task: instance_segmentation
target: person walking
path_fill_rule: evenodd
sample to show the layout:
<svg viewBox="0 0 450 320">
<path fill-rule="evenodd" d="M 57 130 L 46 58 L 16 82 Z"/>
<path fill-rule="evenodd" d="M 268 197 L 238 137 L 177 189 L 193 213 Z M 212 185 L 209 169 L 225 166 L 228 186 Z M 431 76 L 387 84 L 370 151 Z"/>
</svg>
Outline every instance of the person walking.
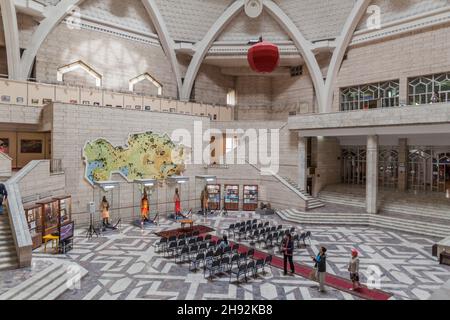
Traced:
<svg viewBox="0 0 450 320">
<path fill-rule="evenodd" d="M 352 249 L 351 254 L 351 258 L 348 266 L 348 270 L 350 274 L 350 278 L 352 282 L 353 286 L 354 287 L 350 290 L 359 290 L 361 287 L 359 276 L 359 263 L 358 252 L 356 249 Z"/>
<path fill-rule="evenodd" d="M 319 291 L 321 292 L 325 292 L 325 288 L 324 287 L 325 283 L 326 269 L 326 253 L 327 249 L 325 247 L 321 247 L 320 251 L 317 255 L 316 257 L 312 257 L 312 258 L 315 263 L 315 267 L 317 271 L 317 273 L 316 277 L 319 283 Z"/>
<path fill-rule="evenodd" d="M 287 233 L 284 240 L 283 241 L 282 250 L 284 258 L 284 275 L 287 275 L 287 262 L 289 261 L 291 271 L 291 275 L 295 273 L 295 267 L 293 261 L 293 256 L 294 244 L 292 240 L 292 235 L 289 233 Z"/>
<path fill-rule="evenodd" d="M 7 200 L 7 196 L 8 196 L 6 188 L 4 184 L 2 183 L 0 183 L 0 214 L 3 214 L 4 209 L 3 206 L 3 202 Z"/>
</svg>

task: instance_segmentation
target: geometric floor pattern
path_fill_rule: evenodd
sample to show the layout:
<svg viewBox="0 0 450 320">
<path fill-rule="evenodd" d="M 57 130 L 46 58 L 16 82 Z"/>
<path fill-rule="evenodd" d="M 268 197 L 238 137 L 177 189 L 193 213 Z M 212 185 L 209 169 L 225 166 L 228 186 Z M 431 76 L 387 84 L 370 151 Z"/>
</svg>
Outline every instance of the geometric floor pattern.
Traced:
<svg viewBox="0 0 450 320">
<path fill-rule="evenodd" d="M 328 287 L 326 293 L 318 292 L 316 283 L 298 276 L 283 276 L 282 271 L 275 268 L 263 275 L 246 283 L 237 284 L 229 281 L 229 275 L 224 275 L 210 280 L 204 279 L 202 271 L 190 272 L 187 263 L 179 265 L 155 252 L 153 245 L 159 238 L 153 233 L 180 227 L 177 223 L 161 219 L 159 227 L 143 230 L 131 225 L 124 225 L 121 232 L 102 237 L 88 239 L 84 237 L 82 230 L 78 230 L 73 249 L 68 255 L 55 255 L 38 252 L 33 254 L 40 269 L 52 262 L 62 260 L 88 271 L 77 285 L 71 285 L 58 299 L 116 300 L 135 299 L 168 299 L 189 300 L 216 299 L 251 300 L 255 299 L 270 300 L 335 299 L 347 300 L 360 299 L 350 294 Z M 371 228 L 353 227 L 302 226 L 284 222 L 272 215 L 269 219 L 264 216 L 261 220 L 274 221 L 278 224 L 312 232 L 312 244 L 304 248 L 296 249 L 294 260 L 312 266 L 310 256 L 315 254 L 321 245 L 328 248 L 328 273 L 348 277 L 347 266 L 351 248 L 357 248 L 360 253 L 360 266 L 363 282 L 393 294 L 392 299 L 428 299 L 432 293 L 450 279 L 450 267 L 439 265 L 436 258 L 431 256 L 431 246 L 437 240 L 426 237 Z M 214 228 L 216 235 L 221 236 L 223 231 L 230 223 L 250 218 L 260 218 L 257 214 L 238 212 L 225 217 L 196 217 L 196 223 Z M 8 284 L 0 274 L 0 294 L 14 289 L 14 280 L 19 285 L 20 279 L 33 277 L 33 273 L 39 274 L 33 267 L 28 270 L 10 271 Z M 278 249 L 264 250 L 260 250 L 277 254 Z"/>
</svg>

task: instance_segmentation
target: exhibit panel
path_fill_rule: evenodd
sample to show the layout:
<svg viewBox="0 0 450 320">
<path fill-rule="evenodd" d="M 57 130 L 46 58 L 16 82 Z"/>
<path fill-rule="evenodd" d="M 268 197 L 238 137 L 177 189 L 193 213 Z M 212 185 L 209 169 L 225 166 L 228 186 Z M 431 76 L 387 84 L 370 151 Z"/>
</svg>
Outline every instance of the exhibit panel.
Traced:
<svg viewBox="0 0 450 320">
<path fill-rule="evenodd" d="M 0 104 L 8 104 L 23 105 L 27 105 L 28 98 L 27 85 L 26 83 L 13 81 L 9 80 L 0 80 L 0 91 L 1 95 L 0 100 Z"/>
<path fill-rule="evenodd" d="M 29 84 L 28 87 L 28 105 L 37 106 L 43 106 L 47 104 L 52 102 L 55 97 L 55 93 L 56 87 L 52 85 L 36 84 L 38 83 L 34 84 Z"/>
<path fill-rule="evenodd" d="M 72 201 L 71 196 L 66 195 L 64 196 L 57 197 L 53 198 L 57 201 L 58 206 L 58 210 L 59 220 L 60 225 L 64 225 L 69 222 L 72 221 L 71 216 Z"/>
<path fill-rule="evenodd" d="M 82 101 L 80 101 L 80 88 L 70 87 L 57 86 L 56 88 L 55 86 L 55 101 L 58 102 L 74 104 L 82 104 Z"/>
<path fill-rule="evenodd" d="M 89 89 L 81 88 L 80 91 L 80 102 L 81 104 L 98 106 L 104 105 L 103 100 L 103 91 L 99 89 L 93 89 L 95 88 Z"/>
<path fill-rule="evenodd" d="M 106 92 L 104 92 L 103 101 L 104 106 L 108 107 L 112 107 L 123 108 L 124 106 L 124 98 L 122 94 Z"/>
<path fill-rule="evenodd" d="M 238 211 L 239 209 L 239 185 L 225 185 L 224 188 L 224 206 L 225 210 L 232 211 Z"/>
<path fill-rule="evenodd" d="M 124 95 L 124 104 L 126 109 L 130 109 L 141 110 L 143 109 L 143 97 L 129 94 L 130 95 Z"/>
<path fill-rule="evenodd" d="M 246 211 L 254 211 L 257 209 L 258 205 L 258 186 L 254 185 L 244 185 L 243 190 L 243 210 Z"/>
<path fill-rule="evenodd" d="M 177 112 L 183 114 L 192 114 L 193 106 L 193 104 L 189 102 L 184 102 L 178 101 L 177 104 Z"/>
<path fill-rule="evenodd" d="M 160 112 L 161 110 L 161 103 L 162 99 L 154 98 L 144 97 L 144 103 L 143 101 L 145 111 L 155 111 Z"/>
<path fill-rule="evenodd" d="M 208 193 L 209 201 L 208 199 L 209 204 L 209 208 L 212 210 L 220 210 L 221 198 L 221 194 L 220 190 L 221 188 L 220 184 L 210 184 L 212 185 L 207 185 Z"/>
<path fill-rule="evenodd" d="M 165 100 L 161 100 L 161 111 L 164 112 L 169 112 L 176 113 L 177 109 L 177 101 L 175 100 L 167 100 L 163 99 Z"/>
</svg>

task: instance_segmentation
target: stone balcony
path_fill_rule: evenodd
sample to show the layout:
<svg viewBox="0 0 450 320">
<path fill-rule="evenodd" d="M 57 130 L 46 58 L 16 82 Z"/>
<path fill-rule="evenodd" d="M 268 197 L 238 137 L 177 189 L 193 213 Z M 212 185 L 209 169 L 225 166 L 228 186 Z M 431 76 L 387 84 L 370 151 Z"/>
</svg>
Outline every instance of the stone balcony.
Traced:
<svg viewBox="0 0 450 320">
<path fill-rule="evenodd" d="M 307 136 L 335 136 L 358 135 L 416 134 L 427 133 L 450 133 L 450 103 L 442 103 L 442 104 L 407 106 L 388 108 L 317 114 L 311 114 L 294 116 L 289 118 L 287 127 L 291 130 L 299 131 L 300 135 Z"/>
</svg>

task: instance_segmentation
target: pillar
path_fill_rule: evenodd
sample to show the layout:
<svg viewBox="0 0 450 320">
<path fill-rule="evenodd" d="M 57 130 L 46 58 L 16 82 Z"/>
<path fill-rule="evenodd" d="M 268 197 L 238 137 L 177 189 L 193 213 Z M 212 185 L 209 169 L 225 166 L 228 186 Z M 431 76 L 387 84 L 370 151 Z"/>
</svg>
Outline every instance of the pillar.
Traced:
<svg viewBox="0 0 450 320">
<path fill-rule="evenodd" d="M 307 170 L 308 170 L 307 165 L 307 138 L 299 135 L 298 138 L 298 171 L 299 169 L 298 178 L 298 186 L 303 190 L 307 190 L 307 177 L 308 179 Z"/>
<path fill-rule="evenodd" d="M 407 139 L 405 138 L 401 138 L 403 139 L 399 139 L 399 155 L 398 162 L 399 160 L 398 169 L 398 190 L 404 192 L 407 190 L 407 181 L 408 177 L 407 174 L 408 170 L 407 169 L 409 152 L 408 148 Z"/>
<path fill-rule="evenodd" d="M 367 213 L 372 214 L 376 214 L 378 211 L 377 203 L 378 195 L 378 136 L 372 135 L 367 137 L 367 155 L 366 190 L 366 207 Z"/>
</svg>

